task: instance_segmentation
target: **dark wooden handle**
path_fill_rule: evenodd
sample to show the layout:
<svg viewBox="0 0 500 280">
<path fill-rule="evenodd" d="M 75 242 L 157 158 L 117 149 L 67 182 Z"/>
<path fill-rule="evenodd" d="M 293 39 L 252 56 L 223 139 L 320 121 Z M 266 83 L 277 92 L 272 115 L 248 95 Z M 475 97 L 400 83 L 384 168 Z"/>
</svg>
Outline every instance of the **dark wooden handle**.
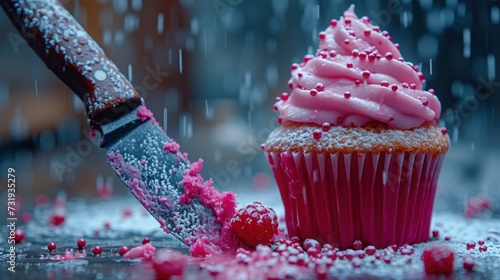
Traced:
<svg viewBox="0 0 500 280">
<path fill-rule="evenodd" d="M 0 0 L 1 5 L 13 23 L 26 40 L 30 46 L 53 72 L 77 94 L 84 103 L 87 111 L 88 117 L 92 126 L 97 126 L 115 119 L 129 112 L 141 104 L 141 98 L 130 83 L 103 51 L 69 12 L 56 0 Z"/>
</svg>

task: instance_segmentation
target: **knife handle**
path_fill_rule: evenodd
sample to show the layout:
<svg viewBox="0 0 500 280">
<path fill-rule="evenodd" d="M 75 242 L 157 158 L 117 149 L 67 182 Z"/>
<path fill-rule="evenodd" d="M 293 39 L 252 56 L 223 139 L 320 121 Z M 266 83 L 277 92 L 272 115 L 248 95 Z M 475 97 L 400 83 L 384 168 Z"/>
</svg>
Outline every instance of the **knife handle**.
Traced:
<svg viewBox="0 0 500 280">
<path fill-rule="evenodd" d="M 45 63 L 84 103 L 91 126 L 98 127 L 103 124 L 116 119 L 131 111 L 140 105 L 142 101 L 140 96 L 130 83 L 103 51 L 69 12 L 56 0 L 1 0 L 1 5 L 17 29 L 27 41 L 29 45 Z"/>
</svg>

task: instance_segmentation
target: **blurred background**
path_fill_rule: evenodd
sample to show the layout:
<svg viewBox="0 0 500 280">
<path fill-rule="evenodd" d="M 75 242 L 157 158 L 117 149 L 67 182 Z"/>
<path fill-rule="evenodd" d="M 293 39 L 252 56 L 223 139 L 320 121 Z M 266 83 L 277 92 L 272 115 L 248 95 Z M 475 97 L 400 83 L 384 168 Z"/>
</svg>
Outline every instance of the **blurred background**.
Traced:
<svg viewBox="0 0 500 280">
<path fill-rule="evenodd" d="M 427 0 L 355 1 L 257 0 L 161 1 L 123 0 L 63 0 L 62 2 L 100 45 L 145 99 L 147 105 L 170 136 L 177 140 L 193 161 L 201 157 L 205 160 L 203 176 L 214 178 L 218 190 L 231 190 L 241 193 L 265 194 L 276 188 L 263 154 L 259 146 L 276 126 L 276 116 L 272 109 L 275 97 L 286 91 L 290 64 L 301 60 L 305 54 L 314 53 L 318 45 L 318 32 L 325 29 L 332 18 L 339 18 L 351 3 L 355 3 L 357 16 L 367 16 L 383 30 L 387 30 L 401 48 L 404 59 L 419 65 L 426 76 L 426 88 L 434 88 L 442 103 L 441 125 L 447 127 L 453 144 L 443 165 L 437 208 L 462 209 L 468 197 L 484 193 L 494 200 L 500 198 L 500 79 L 497 65 L 500 52 L 500 1 Z M 8 166 L 16 169 L 18 194 L 29 198 L 43 193 L 53 198 L 62 189 L 70 197 L 94 197 L 103 183 L 114 184 L 114 194 L 127 194 L 126 190 L 112 172 L 96 140 L 90 139 L 82 104 L 63 83 L 56 78 L 30 49 L 2 12 L 0 18 L 0 177 L 5 183 Z"/>
</svg>

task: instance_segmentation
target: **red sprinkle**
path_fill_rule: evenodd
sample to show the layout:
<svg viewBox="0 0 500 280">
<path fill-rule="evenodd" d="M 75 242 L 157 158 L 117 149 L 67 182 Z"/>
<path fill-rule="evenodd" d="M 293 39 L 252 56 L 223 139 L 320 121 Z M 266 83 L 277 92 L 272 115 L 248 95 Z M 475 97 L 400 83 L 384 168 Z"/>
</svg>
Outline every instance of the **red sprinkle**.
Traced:
<svg viewBox="0 0 500 280">
<path fill-rule="evenodd" d="M 318 92 L 320 91 L 324 91 L 324 85 L 321 83 L 317 83 L 319 84 L 316 84 L 315 88 Z"/>
<path fill-rule="evenodd" d="M 439 274 L 448 275 L 452 273 L 453 269 L 453 264 L 455 256 L 453 250 L 449 247 L 445 245 L 436 245 L 425 249 L 421 257 L 424 263 L 425 272 L 428 274 Z"/>
<path fill-rule="evenodd" d="M 434 95 L 435 93 L 434 89 L 429 89 L 428 92 Z"/>
<path fill-rule="evenodd" d="M 353 245 L 353 249 L 356 250 L 362 250 L 363 248 L 363 243 L 361 241 L 357 240 L 355 241 L 354 241 Z"/>
<path fill-rule="evenodd" d="M 480 245 L 484 245 L 485 244 L 484 240 L 479 240 L 478 243 Z"/>
<path fill-rule="evenodd" d="M 438 237 L 439 235 L 439 231 L 437 230 L 433 230 L 432 233 L 433 238 L 434 237 Z M 445 130 L 447 129 L 445 128 L 444 128 Z"/>
<path fill-rule="evenodd" d="M 410 89 L 411 89 L 415 90 L 416 88 L 416 84 L 412 83 L 411 85 L 410 83 Z"/>
<path fill-rule="evenodd" d="M 349 62 L 349 63 L 346 64 L 347 68 L 353 68 L 353 64 Z"/>
<path fill-rule="evenodd" d="M 48 251 L 52 251 L 51 252 L 55 250 L 56 250 L 57 247 L 56 244 L 57 243 L 51 242 L 49 243 L 48 243 L 47 247 Z"/>
<path fill-rule="evenodd" d="M 394 84 L 391 86 L 392 91 L 396 92 L 398 89 L 398 85 Z"/>
<path fill-rule="evenodd" d="M 389 86 L 389 82 L 385 81 L 383 81 L 379 84 L 383 87 L 388 87 Z"/>
<path fill-rule="evenodd" d="M 329 52 L 329 56 L 333 58 L 334 57 L 336 56 L 336 51 L 332 50 Z"/>
<path fill-rule="evenodd" d="M 312 96 L 316 96 L 318 92 L 316 89 L 311 89 L 310 92 L 311 97 Z"/>
<path fill-rule="evenodd" d="M 376 252 L 376 248 L 374 246 L 370 245 L 371 246 L 367 246 L 365 249 L 365 253 L 370 256 L 374 255 Z"/>
<path fill-rule="evenodd" d="M 362 72 L 362 76 L 366 79 L 368 79 L 370 76 L 370 72 L 366 70 Z"/>
<path fill-rule="evenodd" d="M 474 257 L 470 255 L 464 255 L 463 260 L 463 268 L 467 270 L 468 271 L 472 271 L 474 267 L 475 263 L 474 262 Z"/>
<path fill-rule="evenodd" d="M 366 59 L 367 55 L 366 52 L 362 51 L 364 52 L 360 52 L 359 55 L 359 59 L 363 60 Z"/>
<path fill-rule="evenodd" d="M 122 246 L 119 250 L 119 254 L 122 256 L 128 252 L 129 250 L 130 249 L 126 246 Z"/>
<path fill-rule="evenodd" d="M 365 30 L 364 33 L 365 36 L 370 36 L 371 32 L 370 30 Z"/>
<path fill-rule="evenodd" d="M 359 54 L 359 50 L 355 49 L 351 52 L 352 57 L 357 57 Z"/>
<path fill-rule="evenodd" d="M 16 229 L 14 233 L 15 233 L 14 240 L 16 244 L 18 244 L 22 242 L 25 238 L 25 236 L 24 232 L 20 229 Z"/>
<path fill-rule="evenodd" d="M 470 250 L 475 248 L 476 244 L 474 242 L 470 242 L 466 244 L 467 251 L 468 250 Z"/>
<path fill-rule="evenodd" d="M 288 100 L 289 95 L 287 95 L 289 94 L 285 92 L 281 94 L 281 100 L 285 101 Z"/>
<path fill-rule="evenodd" d="M 345 24 L 351 24 L 351 20 L 349 19 L 345 19 Z"/>
<path fill-rule="evenodd" d="M 314 58 L 314 56 L 312 55 L 305 55 L 303 59 L 303 62 L 306 63 L 310 60 Z"/>
<path fill-rule="evenodd" d="M 429 103 L 427 98 L 426 97 L 422 97 L 421 101 L 423 106 L 428 106 L 428 102 Z"/>
<path fill-rule="evenodd" d="M 77 242 L 77 246 L 79 249 L 83 249 L 86 245 L 86 240 L 82 238 L 80 239 L 78 239 Z"/>
<path fill-rule="evenodd" d="M 349 99 L 351 97 L 351 93 L 349 91 L 345 91 L 344 93 L 344 97 L 347 99 Z"/>
<path fill-rule="evenodd" d="M 327 122 L 326 122 L 322 124 L 322 130 L 326 132 L 330 130 L 331 126 L 331 124 Z"/>
<path fill-rule="evenodd" d="M 385 54 L 385 58 L 388 60 L 392 60 L 393 58 L 393 54 L 390 52 L 388 52 Z"/>
<path fill-rule="evenodd" d="M 296 63 L 295 63 L 291 65 L 291 69 L 292 71 L 298 69 L 299 67 L 300 66 Z"/>
<path fill-rule="evenodd" d="M 326 36 L 326 33 L 322 31 L 323 32 L 320 32 L 318 36 L 320 38 L 318 39 L 324 40 Z"/>
<path fill-rule="evenodd" d="M 101 246 L 95 246 L 92 248 L 92 252 L 95 256 L 96 255 L 102 254 L 102 250 L 103 251 Z"/>
<path fill-rule="evenodd" d="M 316 129 L 313 131 L 313 135 L 314 139 L 318 140 L 321 139 L 322 135 L 322 131 L 318 129 Z"/>
<path fill-rule="evenodd" d="M 486 252 L 487 251 L 487 247 L 484 245 L 482 245 L 479 247 L 479 251 L 482 252 Z"/>
<path fill-rule="evenodd" d="M 451 237 L 447 236 L 445 237 L 445 241 L 450 241 L 451 239 Z"/>
<path fill-rule="evenodd" d="M 368 56 L 368 60 L 370 61 L 374 61 L 376 59 L 376 55 L 374 53 L 370 53 Z"/>
<path fill-rule="evenodd" d="M 142 240 L 142 243 L 143 245 L 151 242 L 150 238 L 146 237 Z"/>
<path fill-rule="evenodd" d="M 330 21 L 330 25 L 333 27 L 336 27 L 338 22 L 336 21 L 338 20 L 333 19 Z"/>
<path fill-rule="evenodd" d="M 418 72 L 417 75 L 418 75 L 420 80 L 422 81 L 425 80 L 425 76 L 422 72 Z"/>
<path fill-rule="evenodd" d="M 349 39 L 345 39 L 344 42 L 345 45 L 348 45 L 350 43 Z"/>
</svg>

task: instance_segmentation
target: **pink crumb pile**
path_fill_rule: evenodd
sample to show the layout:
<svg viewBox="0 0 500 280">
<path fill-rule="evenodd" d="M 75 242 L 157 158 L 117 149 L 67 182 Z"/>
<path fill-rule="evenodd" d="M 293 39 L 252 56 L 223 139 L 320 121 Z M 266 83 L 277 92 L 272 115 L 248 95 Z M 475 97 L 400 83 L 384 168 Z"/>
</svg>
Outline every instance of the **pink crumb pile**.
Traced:
<svg viewBox="0 0 500 280">
<path fill-rule="evenodd" d="M 191 203 L 192 199 L 199 198 L 202 204 L 211 209 L 216 217 L 216 221 L 220 223 L 222 227 L 220 235 L 210 236 L 192 236 L 194 242 L 187 241 L 193 244 L 190 249 L 192 255 L 197 256 L 202 256 L 211 255 L 224 252 L 233 252 L 238 248 L 245 245 L 240 242 L 235 236 L 230 226 L 230 221 L 236 213 L 236 195 L 231 192 L 227 192 L 219 193 L 213 186 L 213 180 L 204 181 L 200 174 L 202 167 L 203 160 L 199 159 L 198 161 L 191 164 L 190 168 L 185 171 L 184 176 L 181 182 L 184 186 L 184 191 L 179 200 L 180 204 Z M 209 229 L 208 232 L 218 231 L 218 229 Z"/>
<path fill-rule="evenodd" d="M 136 114 L 142 122 L 147 121 L 145 120 L 151 119 L 152 123 L 156 125 L 159 125 L 157 121 L 154 117 L 153 113 L 152 113 L 143 103 L 137 111 Z"/>
</svg>

